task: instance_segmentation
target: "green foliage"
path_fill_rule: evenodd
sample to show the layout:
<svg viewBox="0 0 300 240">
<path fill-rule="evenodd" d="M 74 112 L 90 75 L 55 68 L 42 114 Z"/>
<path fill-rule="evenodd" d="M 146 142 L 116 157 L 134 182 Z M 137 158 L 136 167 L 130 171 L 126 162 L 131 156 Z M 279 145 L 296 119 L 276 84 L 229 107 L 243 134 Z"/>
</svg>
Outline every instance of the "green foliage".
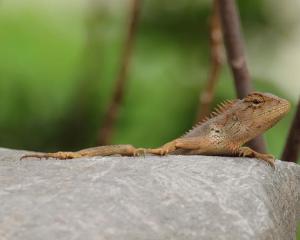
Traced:
<svg viewBox="0 0 300 240">
<path fill-rule="evenodd" d="M 0 146 L 48 151 L 60 149 L 76 149 L 95 145 L 99 128 L 113 90 L 115 78 L 119 67 L 119 62 L 125 30 L 124 14 L 111 14 L 105 8 L 93 9 L 88 18 L 81 17 L 89 12 L 72 13 L 69 17 L 56 19 L 57 15 L 44 14 L 45 9 L 29 8 L 0 15 L 0 105 L 1 109 L 0 122 Z M 131 143 L 137 146 L 157 146 L 175 137 L 179 136 L 193 125 L 197 108 L 199 95 L 206 80 L 209 63 L 208 30 L 208 19 L 210 12 L 209 2 L 200 4 L 194 1 L 187 3 L 178 2 L 171 6 L 168 2 L 154 1 L 145 1 L 131 64 L 125 99 L 121 109 L 112 143 Z M 257 33 L 270 24 L 262 9 L 261 1 L 245 2 L 240 1 L 241 11 L 246 28 L 256 29 Z M 289 116 L 266 134 L 270 151 L 280 156 L 292 115 Z M 235 97 L 232 78 L 227 68 L 224 68 L 217 90 L 215 104 L 225 99 Z M 263 79 L 255 79 L 256 90 L 272 92 L 286 98 L 283 92 Z"/>
</svg>

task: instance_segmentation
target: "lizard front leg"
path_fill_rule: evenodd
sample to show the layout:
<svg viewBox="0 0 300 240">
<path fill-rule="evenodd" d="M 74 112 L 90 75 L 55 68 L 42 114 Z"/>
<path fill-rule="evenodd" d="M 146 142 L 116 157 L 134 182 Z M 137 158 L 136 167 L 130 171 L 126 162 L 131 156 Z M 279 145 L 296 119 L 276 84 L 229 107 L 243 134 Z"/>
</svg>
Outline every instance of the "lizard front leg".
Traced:
<svg viewBox="0 0 300 240">
<path fill-rule="evenodd" d="M 273 155 L 269 154 L 264 154 L 257 152 L 252 149 L 248 147 L 240 147 L 237 151 L 237 153 L 239 156 L 255 158 L 262 160 L 266 162 L 274 168 L 275 168 L 275 159 Z"/>
<path fill-rule="evenodd" d="M 136 156 L 141 154 L 142 150 L 141 149 L 137 149 L 131 145 L 110 145 L 106 146 L 102 146 L 91 148 L 89 148 L 74 152 L 63 152 L 47 153 L 27 154 L 21 157 L 21 159 L 32 157 L 37 158 L 55 158 L 61 160 L 71 159 L 76 158 L 84 157 L 103 156 L 117 155 L 128 156 Z"/>
</svg>

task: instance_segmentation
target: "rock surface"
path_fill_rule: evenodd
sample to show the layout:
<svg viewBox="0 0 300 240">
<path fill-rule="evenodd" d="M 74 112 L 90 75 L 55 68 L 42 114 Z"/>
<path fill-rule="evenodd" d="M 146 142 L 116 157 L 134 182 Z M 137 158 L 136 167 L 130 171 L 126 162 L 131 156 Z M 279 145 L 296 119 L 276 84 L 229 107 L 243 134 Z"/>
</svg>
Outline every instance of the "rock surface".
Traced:
<svg viewBox="0 0 300 240">
<path fill-rule="evenodd" d="M 295 164 L 277 161 L 275 171 L 263 162 L 255 159 L 196 156 L 140 157 L 133 158 L 125 157 L 97 157 L 64 161 L 56 160 L 40 160 L 34 159 L 19 161 L 22 151 L 0 149 L 0 239 L 145 239 L 210 239 L 214 240 L 223 239 L 233 240 L 253 239 L 260 240 L 273 239 L 284 240 L 295 239 L 296 224 L 300 219 L 300 167 Z"/>
</svg>

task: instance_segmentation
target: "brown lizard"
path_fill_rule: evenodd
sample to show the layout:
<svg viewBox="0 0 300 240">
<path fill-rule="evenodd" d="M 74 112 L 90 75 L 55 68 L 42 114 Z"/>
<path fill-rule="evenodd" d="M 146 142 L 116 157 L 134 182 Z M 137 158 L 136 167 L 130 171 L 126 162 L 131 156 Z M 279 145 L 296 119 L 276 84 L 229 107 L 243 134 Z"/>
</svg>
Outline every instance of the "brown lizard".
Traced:
<svg viewBox="0 0 300 240">
<path fill-rule="evenodd" d="M 214 112 L 181 137 L 171 141 L 158 148 L 151 149 L 137 148 L 131 145 L 111 145 L 85 149 L 75 152 L 59 152 L 53 153 L 31 154 L 24 155 L 22 159 L 30 157 L 66 159 L 77 158 L 87 156 L 105 156 L 117 154 L 128 156 L 135 156 L 148 153 L 158 155 L 174 154 L 179 155 L 210 155 L 233 156 L 254 157 L 265 161 L 274 167 L 274 157 L 269 154 L 259 153 L 250 148 L 243 145 L 252 139 L 261 134 L 276 124 L 290 109 L 290 103 L 286 100 L 268 93 L 253 92 L 243 99 L 239 99 L 226 101 L 219 105 Z"/>
</svg>

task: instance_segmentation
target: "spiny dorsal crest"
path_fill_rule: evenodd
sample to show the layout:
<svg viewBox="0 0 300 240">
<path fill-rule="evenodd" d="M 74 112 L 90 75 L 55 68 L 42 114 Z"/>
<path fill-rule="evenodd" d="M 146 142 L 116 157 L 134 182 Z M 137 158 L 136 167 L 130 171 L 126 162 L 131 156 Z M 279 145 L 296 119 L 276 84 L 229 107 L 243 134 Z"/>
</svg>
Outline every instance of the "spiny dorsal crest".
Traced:
<svg viewBox="0 0 300 240">
<path fill-rule="evenodd" d="M 224 112 L 230 108 L 232 107 L 233 103 L 237 102 L 235 101 L 237 100 L 226 100 L 216 106 L 215 108 L 209 116 L 208 120 L 209 119 L 215 117 Z M 201 122 L 202 124 L 202 121 Z"/>
<path fill-rule="evenodd" d="M 199 127 L 206 122 L 212 118 L 213 118 L 221 114 L 232 107 L 232 105 L 238 100 L 226 100 L 216 106 L 210 115 L 205 117 L 199 122 L 192 127 L 192 129 L 191 129 L 185 133 L 182 137 L 183 137 L 192 132 L 194 129 Z"/>
</svg>

